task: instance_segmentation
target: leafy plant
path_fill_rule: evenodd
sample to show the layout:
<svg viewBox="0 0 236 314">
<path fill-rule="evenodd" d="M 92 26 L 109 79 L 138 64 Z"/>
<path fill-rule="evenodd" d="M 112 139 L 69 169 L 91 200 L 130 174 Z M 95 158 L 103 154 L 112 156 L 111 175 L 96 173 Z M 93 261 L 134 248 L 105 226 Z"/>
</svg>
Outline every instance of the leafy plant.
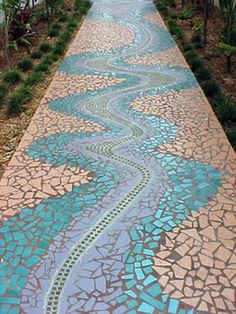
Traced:
<svg viewBox="0 0 236 314">
<path fill-rule="evenodd" d="M 69 31 L 65 31 L 60 35 L 59 40 L 60 40 L 66 43 L 68 43 L 70 41 L 71 37 L 71 33 Z"/>
<path fill-rule="evenodd" d="M 193 49 L 193 45 L 188 43 L 183 43 L 183 45 L 182 46 L 185 52 L 190 51 Z"/>
<path fill-rule="evenodd" d="M 195 74 L 198 80 L 200 81 L 211 80 L 212 78 L 212 76 L 210 72 L 204 67 L 200 67 L 199 70 L 198 68 Z"/>
<path fill-rule="evenodd" d="M 51 28 L 50 30 L 49 28 L 48 35 L 52 38 L 53 37 L 57 37 L 59 34 L 59 30 Z"/>
<path fill-rule="evenodd" d="M 13 85 L 19 82 L 20 80 L 21 82 L 21 76 L 19 72 L 20 71 L 14 70 L 8 70 L 3 76 L 3 81 L 8 84 Z"/>
<path fill-rule="evenodd" d="M 10 30 L 11 36 L 12 44 L 15 49 L 20 45 L 20 46 L 24 46 L 29 52 L 29 48 L 32 43 L 31 41 L 34 34 L 32 31 L 32 25 L 31 27 L 33 16 L 31 9 L 29 7 L 25 6 L 22 10 L 22 7 L 17 13 L 13 22 Z"/>
<path fill-rule="evenodd" d="M 49 25 L 52 20 L 57 14 L 60 9 L 60 8 L 64 2 L 64 0 L 45 0 L 45 14 L 48 25 L 49 27 Z"/>
<path fill-rule="evenodd" d="M 54 63 L 54 59 L 53 59 L 52 55 L 49 55 L 45 57 L 42 59 L 42 64 L 50 65 Z"/>
<path fill-rule="evenodd" d="M 22 70 L 24 72 L 31 70 L 33 67 L 33 63 L 30 59 L 27 59 L 23 60 L 19 62 L 18 63 L 17 65 L 18 69 Z"/>
<path fill-rule="evenodd" d="M 74 5 L 74 11 L 80 11 L 80 12 L 82 15 L 88 13 L 86 12 L 90 9 L 91 5 L 91 2 L 87 0 L 75 0 Z M 168 1 L 172 1 L 174 0 L 170 0 Z"/>
<path fill-rule="evenodd" d="M 192 18 L 193 14 L 194 14 L 194 10 L 192 8 L 185 6 L 182 10 L 180 18 L 183 19 L 188 19 Z"/>
<path fill-rule="evenodd" d="M 61 55 L 65 52 L 65 48 L 66 48 L 64 43 L 58 42 L 57 42 L 53 50 L 53 54 L 60 56 Z"/>
<path fill-rule="evenodd" d="M 236 2 L 233 0 L 220 0 L 219 3 L 220 3 L 220 7 L 221 15 L 224 21 L 225 25 L 221 33 L 219 48 L 226 57 L 227 63 L 227 72 L 230 73 L 231 71 L 231 63 L 232 57 L 236 52 Z"/>
<path fill-rule="evenodd" d="M 42 71 L 37 71 L 33 72 L 24 82 L 24 85 L 27 86 L 31 86 L 36 85 L 42 81 L 43 81 L 44 76 Z"/>
<path fill-rule="evenodd" d="M 52 47 L 49 43 L 45 42 L 43 43 L 39 46 L 39 50 L 42 52 L 46 53 L 51 51 L 52 49 Z"/>
<path fill-rule="evenodd" d="M 20 9 L 23 0 L 2 0 L 2 2 L 0 5 L 0 10 L 2 10 L 4 14 L 4 41 L 5 53 L 8 66 L 10 69 L 10 46 L 11 48 L 10 39 L 10 32 L 12 24 L 17 14 L 17 13 Z"/>
<path fill-rule="evenodd" d="M 61 14 L 58 20 L 60 22 L 64 23 L 68 21 L 68 18 L 66 14 Z"/>
<path fill-rule="evenodd" d="M 230 142 L 235 149 L 236 147 L 236 127 L 232 128 L 228 128 L 224 131 L 226 131 L 226 134 Z"/>
<path fill-rule="evenodd" d="M 199 16 L 194 16 L 192 20 L 191 21 L 192 27 L 195 32 L 198 32 L 203 33 L 203 25 L 202 18 Z"/>
<path fill-rule="evenodd" d="M 220 121 L 224 123 L 229 123 L 236 122 L 236 104 L 232 99 L 225 97 L 223 97 L 217 100 L 216 101 L 216 108 Z"/>
<path fill-rule="evenodd" d="M 4 99 L 7 93 L 7 86 L 4 84 L 0 84 L 0 101 L 1 103 Z"/>
<path fill-rule="evenodd" d="M 24 109 L 23 105 L 29 101 L 32 100 L 32 92 L 31 88 L 27 87 L 22 87 L 17 90 L 14 93 L 9 99 L 7 103 L 7 115 L 12 116 L 12 115 L 16 115 L 22 112 Z"/>
<path fill-rule="evenodd" d="M 209 97 L 216 96 L 220 94 L 220 88 L 219 86 L 215 81 L 211 80 L 206 80 L 208 81 L 204 81 L 201 85 L 203 89 L 206 96 Z"/>
<path fill-rule="evenodd" d="M 185 56 L 187 59 L 188 60 L 192 58 L 196 58 L 197 56 L 197 54 L 193 51 L 189 50 L 191 51 L 187 51 L 185 54 Z"/>
<path fill-rule="evenodd" d="M 33 59 L 40 59 L 42 56 L 42 51 L 38 50 L 31 52 L 30 57 Z"/>
<path fill-rule="evenodd" d="M 35 68 L 35 72 L 49 72 L 49 65 L 45 63 L 42 63 L 38 64 Z"/>
<path fill-rule="evenodd" d="M 189 58 L 188 61 L 190 64 L 191 69 L 194 71 L 195 71 L 199 68 L 203 66 L 203 61 L 197 57 L 192 57 L 194 58 Z"/>
<path fill-rule="evenodd" d="M 77 26 L 77 22 L 74 20 L 70 20 L 67 24 L 68 31 L 69 30 L 74 30 Z"/>
</svg>

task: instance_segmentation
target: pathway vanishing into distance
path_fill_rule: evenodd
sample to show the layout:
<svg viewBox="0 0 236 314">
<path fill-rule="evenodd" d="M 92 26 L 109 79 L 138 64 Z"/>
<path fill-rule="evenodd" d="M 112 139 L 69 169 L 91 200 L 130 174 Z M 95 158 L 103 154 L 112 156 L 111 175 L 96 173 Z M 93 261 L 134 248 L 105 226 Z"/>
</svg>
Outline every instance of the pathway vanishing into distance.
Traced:
<svg viewBox="0 0 236 314">
<path fill-rule="evenodd" d="M 57 313 L 134 313 L 235 313 L 236 263 L 235 237 L 236 233 L 236 199 L 235 194 L 236 162 L 234 153 L 206 98 L 151 1 L 103 1 L 96 1 L 61 65 L 7 169 L 1 182 L 0 191 L 1 216 L 0 239 L 0 313 L 52 314 Z"/>
</svg>

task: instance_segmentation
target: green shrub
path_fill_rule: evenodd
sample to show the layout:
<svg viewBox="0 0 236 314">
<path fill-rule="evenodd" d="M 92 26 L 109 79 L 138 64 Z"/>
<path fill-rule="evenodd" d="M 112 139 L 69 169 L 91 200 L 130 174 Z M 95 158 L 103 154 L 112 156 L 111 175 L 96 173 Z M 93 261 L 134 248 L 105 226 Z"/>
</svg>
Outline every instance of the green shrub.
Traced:
<svg viewBox="0 0 236 314">
<path fill-rule="evenodd" d="M 31 70 L 33 67 L 33 63 L 30 59 L 27 59 L 23 60 L 19 62 L 18 63 L 17 65 L 18 69 L 22 70 L 24 72 Z"/>
<path fill-rule="evenodd" d="M 195 42 L 194 45 L 195 49 L 203 49 L 204 47 L 203 41 L 198 41 L 200 42 Z"/>
<path fill-rule="evenodd" d="M 46 53 L 51 51 L 52 50 L 52 46 L 50 44 L 46 42 L 45 42 L 41 44 L 39 48 L 41 52 L 42 52 Z"/>
<path fill-rule="evenodd" d="M 77 26 L 77 22 L 74 20 L 72 20 L 67 23 L 67 28 L 70 30 L 74 30 Z"/>
<path fill-rule="evenodd" d="M 17 90 L 14 93 L 10 98 L 7 103 L 7 115 L 12 116 L 12 115 L 16 115 L 20 113 L 24 110 L 24 104 L 31 100 L 32 100 L 33 96 L 32 97 L 32 92 L 31 88 L 27 87 L 22 87 Z"/>
<path fill-rule="evenodd" d="M 91 8 L 92 4 L 91 1 L 87 0 L 84 0 L 83 3 L 83 5 L 87 10 Z"/>
<path fill-rule="evenodd" d="M 55 29 L 49 29 L 48 34 L 48 36 L 52 38 L 53 37 L 57 37 L 59 34 L 59 30 Z"/>
<path fill-rule="evenodd" d="M 170 7 L 175 8 L 176 6 L 176 4 L 174 0 L 165 0 L 167 6 L 168 5 Z"/>
<path fill-rule="evenodd" d="M 165 5 L 163 3 L 159 2 L 158 2 L 156 6 L 158 10 L 158 11 L 163 12 L 167 11 L 167 9 Z"/>
<path fill-rule="evenodd" d="M 236 147 L 236 127 L 232 128 L 228 128 L 224 131 L 226 131 L 226 134 L 231 144 L 235 149 Z"/>
<path fill-rule="evenodd" d="M 191 40 L 191 42 L 195 45 L 193 46 L 197 49 L 202 49 L 204 47 L 203 42 L 202 34 L 199 32 L 197 32 L 193 34 Z"/>
<path fill-rule="evenodd" d="M 41 62 L 41 64 L 52 65 L 54 62 L 55 61 L 52 55 L 47 55 L 49 56 L 44 57 Z"/>
<path fill-rule="evenodd" d="M 19 72 L 20 71 L 14 70 L 10 70 L 6 72 L 3 77 L 3 81 L 8 84 L 13 85 L 19 82 L 20 80 L 21 82 L 21 76 Z"/>
<path fill-rule="evenodd" d="M 188 61 L 192 70 L 195 71 L 199 68 L 203 66 L 203 61 L 197 57 L 191 57 L 193 58 L 189 58 Z"/>
<path fill-rule="evenodd" d="M 201 85 L 203 89 L 206 96 L 209 97 L 216 96 L 220 94 L 220 88 L 218 84 L 215 81 L 211 80 L 207 80 L 209 81 L 204 81 Z"/>
<path fill-rule="evenodd" d="M 192 58 L 197 57 L 197 54 L 193 51 L 187 51 L 185 54 L 186 59 L 188 60 Z"/>
<path fill-rule="evenodd" d="M 222 50 L 218 48 L 214 48 L 216 49 L 213 49 L 211 53 L 212 53 L 213 56 L 218 57 L 222 56 Z"/>
<path fill-rule="evenodd" d="M 58 23 L 53 23 L 50 28 L 48 34 L 50 37 L 54 37 L 58 36 L 61 29 L 62 28 L 60 24 Z"/>
<path fill-rule="evenodd" d="M 88 10 L 89 10 L 91 6 L 91 2 L 86 0 L 85 1 L 79 0 L 75 0 L 74 5 L 74 11 L 79 11 L 82 15 L 86 14 Z"/>
<path fill-rule="evenodd" d="M 64 45 L 66 44 L 61 44 L 59 41 L 57 44 L 56 42 L 55 48 L 54 46 L 53 53 L 54 55 L 58 55 L 59 56 L 64 54 L 66 46 Z"/>
<path fill-rule="evenodd" d="M 183 30 L 176 22 L 176 21 L 171 18 L 167 20 L 169 21 L 168 22 L 169 30 L 172 35 L 176 35 L 176 37 L 180 40 L 184 38 L 184 34 Z"/>
<path fill-rule="evenodd" d="M 184 33 L 182 29 L 182 28 L 179 27 L 175 29 L 175 34 L 178 39 L 181 40 L 184 38 Z"/>
<path fill-rule="evenodd" d="M 193 49 L 193 46 L 191 44 L 185 43 L 183 44 L 183 48 L 185 52 L 189 51 Z"/>
<path fill-rule="evenodd" d="M 177 14 L 173 13 L 169 13 L 169 16 L 173 19 L 177 19 L 178 15 L 177 17 Z"/>
<path fill-rule="evenodd" d="M 163 12 L 162 10 L 162 15 L 166 17 L 166 18 L 170 18 L 171 17 L 169 12 L 167 11 L 169 10 L 164 10 Z"/>
<path fill-rule="evenodd" d="M 38 64 L 35 68 L 35 72 L 44 72 L 48 73 L 49 71 L 49 65 L 44 63 L 42 63 Z"/>
<path fill-rule="evenodd" d="M 68 31 L 63 32 L 59 37 L 59 40 L 65 43 L 68 43 L 70 41 L 71 37 L 71 33 Z"/>
<path fill-rule="evenodd" d="M 219 118 L 222 123 L 225 123 L 236 122 L 236 103 L 231 99 L 226 97 L 222 97 L 222 98 L 216 100 L 215 104 L 218 115 Z"/>
<path fill-rule="evenodd" d="M 52 59 L 53 57 L 54 62 L 58 60 L 60 56 L 61 55 L 57 53 L 57 49 L 56 51 L 54 47 L 51 53 Z"/>
<path fill-rule="evenodd" d="M 43 81 L 44 76 L 43 72 L 39 71 L 35 72 L 34 72 L 24 81 L 24 85 L 27 86 L 31 86 L 36 85 L 41 82 Z"/>
<path fill-rule="evenodd" d="M 54 22 L 56 23 L 54 23 L 51 25 L 51 29 L 61 30 L 62 28 L 62 26 L 58 23 Z"/>
<path fill-rule="evenodd" d="M 200 67 L 199 70 L 198 68 L 195 74 L 197 78 L 199 81 L 210 80 L 212 79 L 212 76 L 210 72 L 204 67 Z"/>
<path fill-rule="evenodd" d="M 176 21 L 174 19 L 170 18 L 168 20 L 168 26 L 170 27 L 174 27 L 174 28 L 178 27 L 178 25 Z"/>
<path fill-rule="evenodd" d="M 7 93 L 7 86 L 4 84 L 0 84 L 0 101 L 1 103 L 4 99 Z"/>
<path fill-rule="evenodd" d="M 181 14 L 180 18 L 183 19 L 189 19 L 193 16 L 194 12 L 192 8 L 186 6 L 186 7 L 183 8 Z"/>
<path fill-rule="evenodd" d="M 37 51 L 33 51 L 30 55 L 31 58 L 34 59 L 40 59 L 42 56 L 42 51 L 38 50 Z"/>
<path fill-rule="evenodd" d="M 68 21 L 68 18 L 66 14 L 62 14 L 62 16 L 61 14 L 58 20 L 58 21 L 63 23 Z"/>
</svg>

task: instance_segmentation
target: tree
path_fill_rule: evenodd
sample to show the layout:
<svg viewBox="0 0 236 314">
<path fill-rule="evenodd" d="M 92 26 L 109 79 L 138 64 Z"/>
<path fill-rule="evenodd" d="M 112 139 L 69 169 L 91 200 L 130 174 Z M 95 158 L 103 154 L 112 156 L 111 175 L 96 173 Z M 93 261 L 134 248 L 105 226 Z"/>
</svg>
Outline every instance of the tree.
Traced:
<svg viewBox="0 0 236 314">
<path fill-rule="evenodd" d="M 203 0 L 203 4 L 202 5 L 204 9 L 204 20 L 203 37 L 203 42 L 205 46 L 207 42 L 208 25 L 208 20 L 210 16 L 210 10 L 213 8 L 214 4 L 214 0 Z"/>
<path fill-rule="evenodd" d="M 223 29 L 222 30 L 220 40 L 219 47 L 222 51 L 226 57 L 227 63 L 227 72 L 230 73 L 231 71 L 231 66 L 232 68 L 231 62 L 233 54 L 236 53 L 236 2 L 233 0 L 220 0 L 220 7 L 221 15 L 223 19 L 225 24 Z"/>
<path fill-rule="evenodd" d="M 22 3 L 23 5 L 23 0 L 3 0 L 2 3 L 1 5 L 0 3 L 0 8 L 4 13 L 4 38 L 5 54 L 7 61 L 8 67 L 10 67 L 10 30 L 12 23 L 14 20 L 18 11 L 19 10 L 20 10 Z"/>
<path fill-rule="evenodd" d="M 64 0 L 45 0 L 46 13 L 46 17 L 48 25 L 48 27 L 50 23 L 53 18 L 58 12 L 59 9 L 64 2 Z"/>
</svg>

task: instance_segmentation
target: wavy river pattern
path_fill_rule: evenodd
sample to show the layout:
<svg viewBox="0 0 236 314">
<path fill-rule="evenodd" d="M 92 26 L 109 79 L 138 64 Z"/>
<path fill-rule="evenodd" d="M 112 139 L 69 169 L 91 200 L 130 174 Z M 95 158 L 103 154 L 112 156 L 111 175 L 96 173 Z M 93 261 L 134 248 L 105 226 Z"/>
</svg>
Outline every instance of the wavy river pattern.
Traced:
<svg viewBox="0 0 236 314">
<path fill-rule="evenodd" d="M 158 281 L 158 275 L 154 270 L 156 254 L 161 250 L 162 244 L 161 237 L 164 232 L 170 232 L 184 221 L 191 212 L 205 206 L 216 193 L 221 184 L 221 175 L 218 169 L 208 164 L 161 151 L 157 148 L 176 140 L 179 130 L 175 123 L 166 119 L 137 110 L 132 104 L 136 99 L 199 87 L 197 81 L 189 68 L 178 66 L 130 64 L 127 59 L 151 53 L 161 53 L 176 46 L 175 42 L 165 28 L 143 17 L 156 11 L 151 1 L 135 1 L 131 0 L 121 2 L 95 2 L 86 21 L 101 22 L 109 22 L 128 29 L 135 35 L 132 42 L 105 50 L 69 54 L 60 65 L 59 72 L 64 75 L 109 77 L 120 81 L 115 85 L 73 94 L 50 101 L 48 107 L 52 112 L 90 122 L 100 126 L 101 130 L 93 131 L 63 132 L 45 136 L 35 140 L 27 149 L 27 156 L 35 160 L 55 166 L 79 167 L 89 172 L 91 176 L 91 182 L 74 187 L 67 193 L 43 200 L 33 208 L 25 207 L 17 215 L 2 223 L 0 244 L 3 261 L 0 268 L 1 284 L 1 302 L 0 313 L 131 313 L 193 313 L 194 309 L 164 292 Z M 6 250 L 6 242 L 10 246 Z"/>
</svg>

